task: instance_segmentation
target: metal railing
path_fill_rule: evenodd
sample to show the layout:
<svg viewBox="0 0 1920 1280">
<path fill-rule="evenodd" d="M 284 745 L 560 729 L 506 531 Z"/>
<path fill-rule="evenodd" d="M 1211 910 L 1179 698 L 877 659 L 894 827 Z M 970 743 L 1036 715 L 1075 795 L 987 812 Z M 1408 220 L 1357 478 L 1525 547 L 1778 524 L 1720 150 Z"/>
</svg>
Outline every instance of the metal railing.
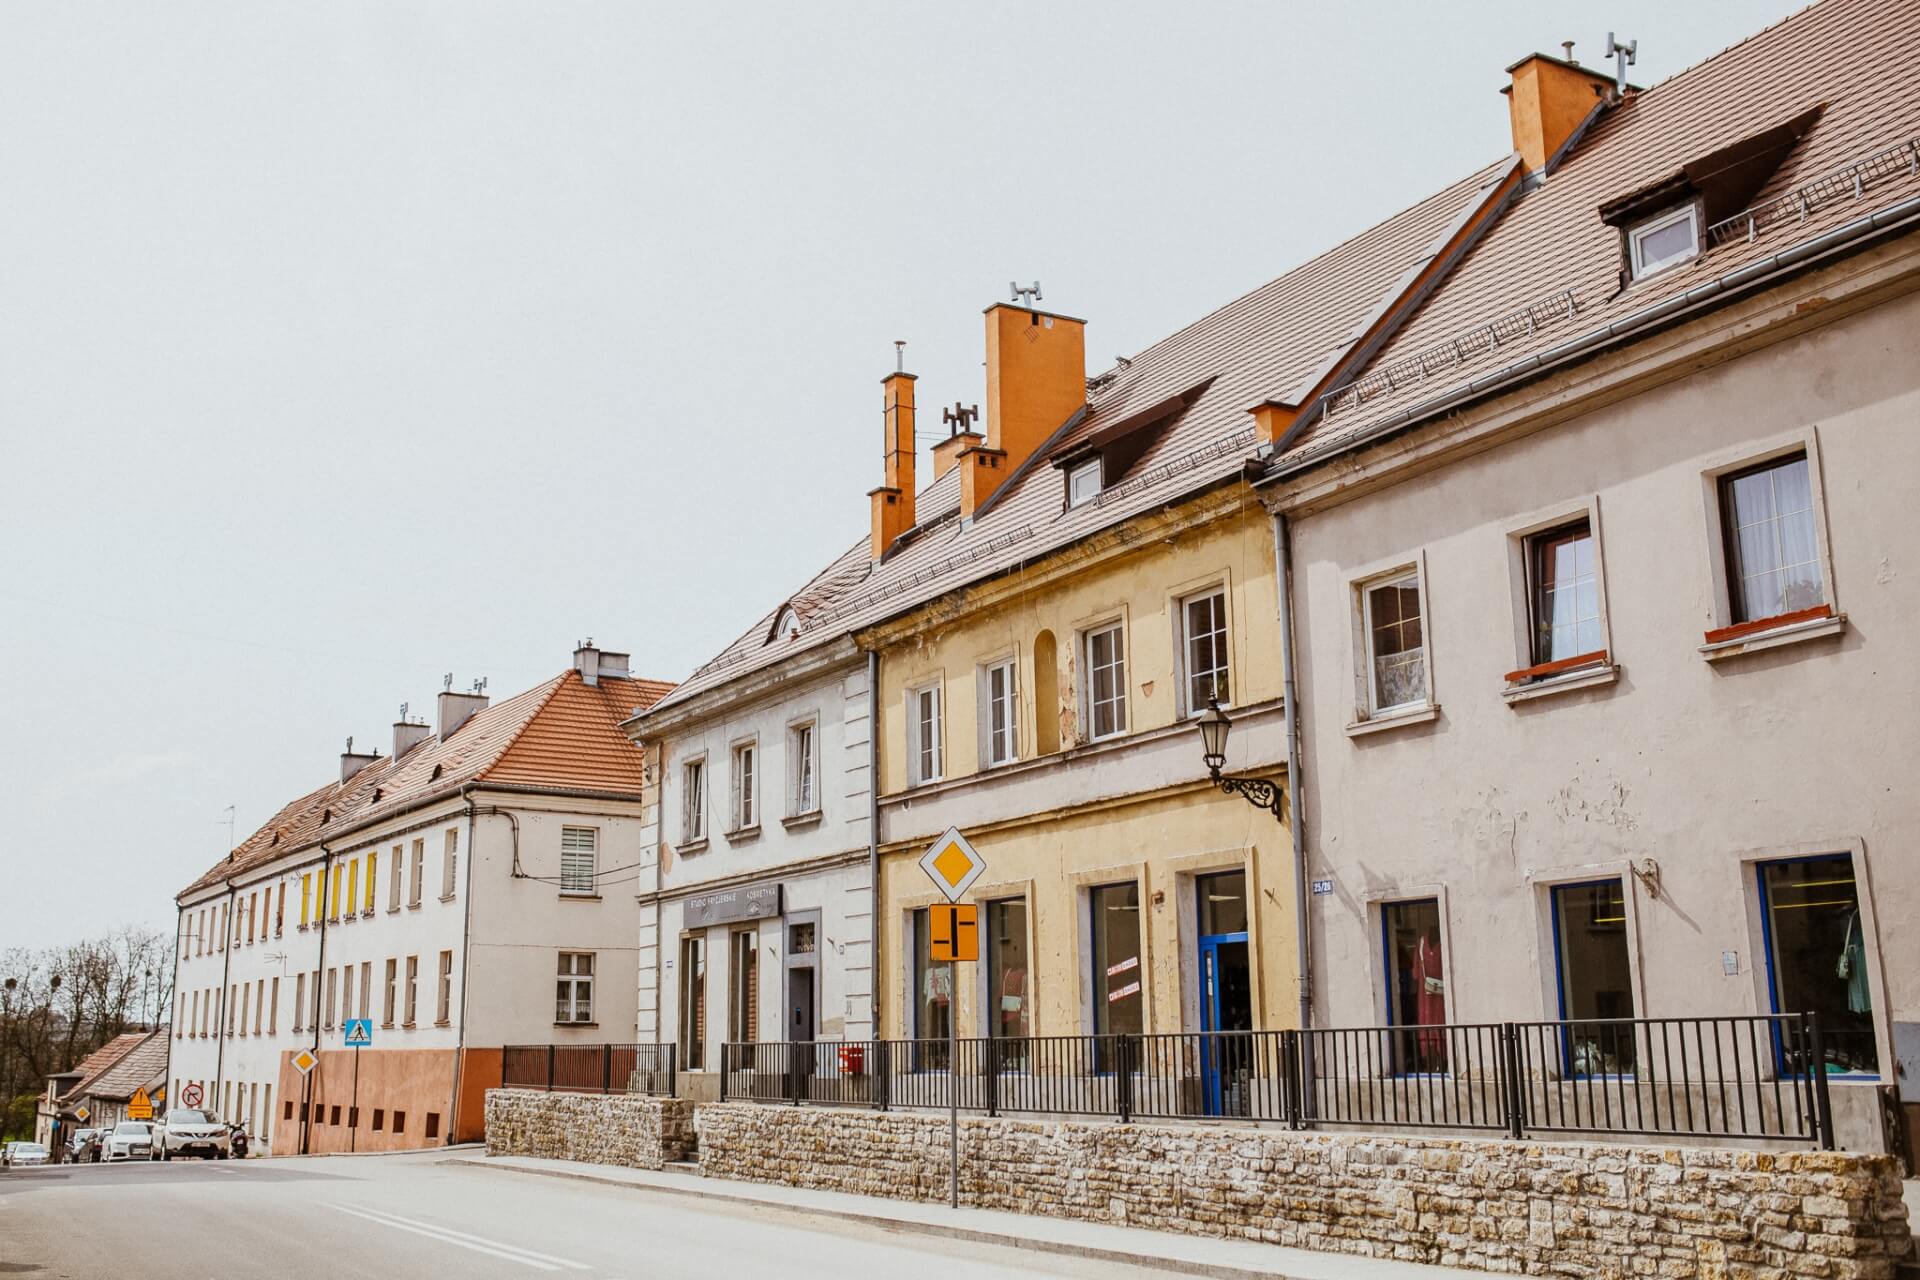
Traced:
<svg viewBox="0 0 1920 1280">
<path fill-rule="evenodd" d="M 1587 1020 L 1140 1035 L 737 1043 L 720 1046 L 722 1100 L 898 1108 L 959 1109 L 990 1114 L 1093 1115 L 1121 1119 L 1226 1119 L 1309 1128 L 1476 1130 L 1522 1138 L 1532 1134 L 1649 1136 L 1835 1145 L 1825 1064 L 1830 1056 L 1815 1014 L 1655 1019 Z"/>
<path fill-rule="evenodd" d="M 673 1096 L 677 1087 L 675 1044 L 548 1044 L 544 1045 L 507 1045 L 503 1050 L 502 1087 L 536 1089 L 552 1092 L 621 1093 Z"/>
</svg>

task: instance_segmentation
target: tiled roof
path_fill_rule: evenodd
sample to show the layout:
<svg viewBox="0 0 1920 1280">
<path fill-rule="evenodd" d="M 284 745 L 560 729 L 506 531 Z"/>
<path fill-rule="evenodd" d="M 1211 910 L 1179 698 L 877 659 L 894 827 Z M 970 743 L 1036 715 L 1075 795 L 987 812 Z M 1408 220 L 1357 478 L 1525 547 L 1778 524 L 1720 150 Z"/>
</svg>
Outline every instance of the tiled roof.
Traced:
<svg viewBox="0 0 1920 1280">
<path fill-rule="evenodd" d="M 376 760 L 345 781 L 328 784 L 288 804 L 226 857 L 180 892 L 183 897 L 390 814 L 475 782 L 532 788 L 640 794 L 643 759 L 639 749 L 618 730 L 620 723 L 657 702 L 673 685 L 661 681 L 602 677 L 596 686 L 587 686 L 578 672 L 570 669 L 524 692 L 475 713 L 446 738 L 428 737 L 401 757 Z"/>
<path fill-rule="evenodd" d="M 1920 6 L 1909 0 L 1824 0 L 1603 112 L 1544 184 L 1523 194 L 1356 379 L 1366 394 L 1330 397 L 1331 408 L 1280 461 L 1283 466 L 1337 450 L 1380 428 L 1413 418 L 1449 393 L 1536 354 L 1546 352 L 1869 213 L 1920 195 L 1920 94 L 1913 91 L 1913 68 L 1920 59 Z M 1897 146 L 1898 156 L 1871 167 L 1857 193 L 1847 172 L 1801 218 L 1798 200 L 1787 201 L 1788 216 L 1759 223 L 1749 241 L 1745 221 L 1691 262 L 1621 287 L 1621 231 L 1601 220 L 1601 207 L 1679 176 L 1684 165 L 1820 108 L 1816 120 L 1749 204 L 1760 206 Z M 1487 326 L 1503 321 L 1497 345 L 1484 337 Z"/>
<path fill-rule="evenodd" d="M 168 1058 L 168 1029 L 163 1027 L 151 1033 L 136 1034 L 136 1044 L 93 1081 L 83 1086 L 89 1095 L 115 1100 L 129 1100 L 136 1091 L 165 1075 Z"/>
<path fill-rule="evenodd" d="M 76 1090 L 84 1090 L 100 1075 L 122 1058 L 147 1037 L 148 1032 L 128 1032 L 117 1036 L 89 1055 L 72 1069 L 81 1077 L 76 1084 Z"/>
<path fill-rule="evenodd" d="M 1348 349 L 1415 272 L 1433 259 L 1464 213 L 1479 205 L 1512 168 L 1504 157 L 1139 352 L 1124 366 L 1096 379 L 1085 414 L 1047 446 L 966 524 L 954 518 L 959 505 L 958 470 L 951 470 L 915 495 L 919 525 L 880 565 L 872 565 L 865 535 L 786 601 L 782 601 L 659 703 L 662 709 L 801 651 L 1087 538 L 1176 497 L 1237 474 L 1257 448 L 1250 405 L 1300 394 L 1336 354 Z M 1155 403 L 1203 387 L 1114 485 L 1094 501 L 1065 510 L 1063 481 L 1047 458 Z M 799 637 L 768 642 L 768 632 L 781 607 L 791 603 L 802 623 Z"/>
</svg>

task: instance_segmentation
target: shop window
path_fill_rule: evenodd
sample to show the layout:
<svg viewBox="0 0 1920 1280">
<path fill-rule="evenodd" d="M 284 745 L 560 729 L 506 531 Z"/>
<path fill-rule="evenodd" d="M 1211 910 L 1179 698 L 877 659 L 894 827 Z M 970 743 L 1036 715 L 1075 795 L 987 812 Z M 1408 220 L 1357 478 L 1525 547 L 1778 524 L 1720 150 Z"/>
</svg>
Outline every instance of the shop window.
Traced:
<svg viewBox="0 0 1920 1280">
<path fill-rule="evenodd" d="M 682 1058 L 687 1069 L 705 1070 L 706 987 L 706 953 L 705 939 L 699 935 L 682 938 L 680 952 L 680 1038 Z"/>
<path fill-rule="evenodd" d="M 1562 1043 L 1566 1071 L 1577 1076 L 1628 1074 L 1634 1070 L 1637 1055 L 1635 1027 L 1609 1021 L 1636 1017 L 1632 988 L 1630 949 L 1623 884 L 1618 878 L 1602 881 L 1556 886 L 1552 891 L 1560 1017 L 1567 1022 Z"/>
<path fill-rule="evenodd" d="M 1880 1071 L 1873 1019 L 1873 1000 L 1869 976 L 1869 949 L 1852 862 L 1844 855 L 1761 863 L 1758 870 L 1771 1001 L 1775 1013 L 1813 1013 L 1819 1015 L 1826 1061 L 1820 1067 L 1828 1073 L 1876 1074 Z M 1787 1061 L 1782 1064 L 1786 1070 L 1804 1071 L 1807 1063 Z"/>
<path fill-rule="evenodd" d="M 1398 1074 L 1445 1072 L 1448 1065 L 1446 1032 L 1439 1029 L 1447 1022 L 1446 983 L 1437 898 L 1384 903 L 1381 909 L 1387 971 L 1388 1023 L 1411 1030 L 1395 1032 L 1391 1040 L 1393 1070 Z"/>
<path fill-rule="evenodd" d="M 997 1048 L 997 1060 L 1001 1070 L 1024 1070 L 1027 1065 L 1027 1037 L 1031 1036 L 1032 1007 L 1027 904 L 1023 898 L 989 902 L 986 907 L 988 980 L 989 1035 L 1014 1042 Z"/>
<path fill-rule="evenodd" d="M 1733 623 L 1737 625 L 1814 609 L 1825 603 L 1809 459 L 1803 452 L 1721 477 L 1719 484 L 1728 591 Z"/>
<path fill-rule="evenodd" d="M 729 1040 L 736 1044 L 750 1044 L 757 1040 L 759 983 L 757 934 L 751 930 L 735 931 L 730 938 L 729 990 L 730 994 L 729 1023 Z M 751 1060 L 736 1065 L 751 1066 Z"/>
<path fill-rule="evenodd" d="M 953 968 L 951 962 L 934 962 L 931 957 L 930 913 L 924 908 L 912 912 L 914 1018 L 912 1032 L 915 1039 L 914 1064 L 916 1070 L 945 1070 L 948 1063 L 948 1038 L 952 1032 Z"/>
<path fill-rule="evenodd" d="M 1091 960 L 1092 1025 L 1096 1036 L 1139 1035 L 1144 1029 L 1144 976 L 1139 886 L 1135 881 L 1092 888 L 1089 893 Z M 1111 1040 L 1097 1039 L 1098 1070 L 1110 1070 Z"/>
</svg>

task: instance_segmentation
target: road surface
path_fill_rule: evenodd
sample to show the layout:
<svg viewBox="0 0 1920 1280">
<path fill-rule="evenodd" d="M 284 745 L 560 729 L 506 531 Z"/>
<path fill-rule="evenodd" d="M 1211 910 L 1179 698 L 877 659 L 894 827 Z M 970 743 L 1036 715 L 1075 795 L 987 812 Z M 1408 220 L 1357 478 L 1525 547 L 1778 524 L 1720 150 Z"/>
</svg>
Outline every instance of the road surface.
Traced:
<svg viewBox="0 0 1920 1280">
<path fill-rule="evenodd" d="M 990 1280 L 997 1277 L 1060 1276 L 1123 1280 L 1162 1273 L 1103 1262 L 889 1231 L 826 1217 L 442 1163 L 441 1152 L 392 1156 L 84 1165 L 0 1171 L 0 1275 L 91 1280 L 177 1280 L 257 1276 L 288 1280 L 432 1277 L 582 1280 L 589 1277 L 701 1278 L 705 1280 Z"/>
</svg>

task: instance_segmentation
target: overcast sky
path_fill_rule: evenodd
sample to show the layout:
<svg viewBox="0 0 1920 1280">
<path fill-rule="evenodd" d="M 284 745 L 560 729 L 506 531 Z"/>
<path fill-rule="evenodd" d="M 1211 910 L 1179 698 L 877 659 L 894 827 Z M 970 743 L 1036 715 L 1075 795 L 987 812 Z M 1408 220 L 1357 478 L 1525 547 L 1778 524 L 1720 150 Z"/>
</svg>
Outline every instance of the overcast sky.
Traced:
<svg viewBox="0 0 1920 1280">
<path fill-rule="evenodd" d="M 1640 40 L 1636 82 L 1653 83 L 1787 14 L 1793 3 L 1170 4 L 722 5 L 414 3 L 48 4 L 0 3 L 0 787 L 0 946 L 46 944 L 128 921 L 173 928 L 171 894 L 225 853 L 229 804 L 241 837 L 334 773 L 345 736 L 386 749 L 400 703 L 429 709 L 444 672 L 506 696 L 564 668 L 579 637 L 631 651 L 638 674 L 678 679 L 859 537 L 880 467 L 880 380 L 904 338 L 924 409 L 982 398 L 982 307 L 1037 278 L 1049 307 L 1086 318 L 1095 371 L 1509 150 L 1503 67 L 1535 48 L 1600 62 L 1609 26 Z"/>
</svg>

